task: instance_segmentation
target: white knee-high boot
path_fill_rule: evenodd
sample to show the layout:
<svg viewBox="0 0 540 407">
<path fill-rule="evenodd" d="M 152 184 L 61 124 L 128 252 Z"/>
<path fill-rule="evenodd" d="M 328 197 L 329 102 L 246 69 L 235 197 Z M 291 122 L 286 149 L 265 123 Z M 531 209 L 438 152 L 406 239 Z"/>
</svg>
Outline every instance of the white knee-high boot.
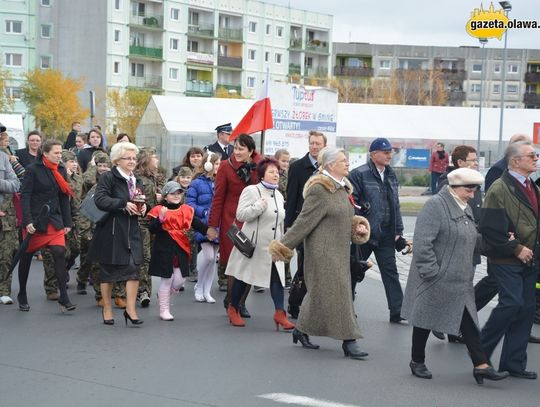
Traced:
<svg viewBox="0 0 540 407">
<path fill-rule="evenodd" d="M 205 302 L 205 299 L 203 293 L 204 282 L 206 273 L 206 266 L 207 258 L 206 260 L 205 247 L 206 243 L 201 243 L 201 252 L 197 259 L 197 269 L 198 271 L 197 282 L 194 287 L 194 297 L 197 302 Z"/>
<path fill-rule="evenodd" d="M 170 302 L 171 294 L 172 278 L 168 279 L 163 279 L 162 277 L 162 281 L 160 285 L 159 292 L 159 296 L 160 318 L 165 321 L 171 321 L 175 319 L 170 313 Z"/>
<path fill-rule="evenodd" d="M 207 266 L 206 271 L 204 277 L 203 294 L 206 302 L 211 303 L 216 303 L 215 299 L 210 294 L 217 267 L 216 260 L 216 246 L 212 244 L 210 250 L 211 248 L 211 259 Z"/>
</svg>

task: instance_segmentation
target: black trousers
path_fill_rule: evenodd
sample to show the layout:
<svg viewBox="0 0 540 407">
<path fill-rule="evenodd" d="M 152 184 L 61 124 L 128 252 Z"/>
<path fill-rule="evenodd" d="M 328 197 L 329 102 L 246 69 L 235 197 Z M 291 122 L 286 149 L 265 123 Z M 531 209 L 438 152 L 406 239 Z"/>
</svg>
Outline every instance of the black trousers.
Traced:
<svg viewBox="0 0 540 407">
<path fill-rule="evenodd" d="M 483 278 L 476 284 L 474 288 L 475 296 L 475 300 L 477 311 L 479 311 L 484 307 L 497 295 L 499 290 L 497 281 L 492 274 L 490 263 L 488 261 L 487 266 L 487 275 Z"/>
<path fill-rule="evenodd" d="M 477 366 L 484 363 L 489 363 L 481 344 L 480 333 L 466 308 L 465 307 L 462 318 L 460 328 L 463 338 L 474 366 Z M 425 349 L 428 338 L 430 334 L 431 330 L 417 327 L 413 327 L 412 342 L 412 360 L 417 363 L 424 363 L 425 359 Z"/>
</svg>

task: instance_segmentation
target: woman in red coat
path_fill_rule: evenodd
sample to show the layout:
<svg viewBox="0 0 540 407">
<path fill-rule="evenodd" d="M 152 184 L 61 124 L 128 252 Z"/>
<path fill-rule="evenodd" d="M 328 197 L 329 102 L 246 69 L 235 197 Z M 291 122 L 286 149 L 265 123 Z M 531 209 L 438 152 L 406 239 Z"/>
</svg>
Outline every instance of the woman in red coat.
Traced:
<svg viewBox="0 0 540 407">
<path fill-rule="evenodd" d="M 234 278 L 225 276 L 225 271 L 229 257 L 233 247 L 231 240 L 227 237 L 226 233 L 235 219 L 240 194 L 246 186 L 258 183 L 256 171 L 256 165 L 262 158 L 260 154 L 255 151 L 255 143 L 252 137 L 246 134 L 241 134 L 235 141 L 233 154 L 229 159 L 221 162 L 215 181 L 215 191 L 210 212 L 208 236 L 216 236 L 219 229 L 219 258 L 218 273 L 220 288 L 223 292 L 227 280 L 227 295 L 223 303 L 226 309 L 230 301 L 231 290 Z M 245 300 L 251 286 L 248 286 L 239 306 L 239 310 L 242 317 L 246 318 L 250 316 L 245 307 Z M 242 226 L 241 222 L 237 222 L 238 227 Z"/>
</svg>

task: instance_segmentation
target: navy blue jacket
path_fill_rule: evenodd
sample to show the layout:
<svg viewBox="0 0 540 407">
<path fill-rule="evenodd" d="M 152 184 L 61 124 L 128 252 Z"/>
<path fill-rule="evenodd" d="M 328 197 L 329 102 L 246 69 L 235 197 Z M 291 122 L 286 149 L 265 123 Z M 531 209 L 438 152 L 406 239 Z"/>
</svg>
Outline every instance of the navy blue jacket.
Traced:
<svg viewBox="0 0 540 407">
<path fill-rule="evenodd" d="M 214 195 L 214 181 L 204 175 L 200 175 L 192 181 L 187 191 L 185 203 L 194 209 L 194 216 L 206 225 L 208 224 L 209 215 L 213 197 Z M 205 236 L 198 232 L 195 233 L 195 238 L 197 242 L 208 242 L 208 240 Z"/>
<path fill-rule="evenodd" d="M 484 189 L 486 194 L 493 182 L 500 178 L 509 165 L 504 157 L 502 159 L 496 162 L 488 171 L 485 178 L 485 187 Z"/>
<path fill-rule="evenodd" d="M 356 209 L 358 215 L 364 216 L 368 219 L 371 229 L 370 244 L 377 246 L 382 233 L 381 226 L 383 215 L 381 209 L 383 205 L 382 201 L 383 197 L 381 191 L 383 187 L 383 183 L 377 169 L 370 158 L 367 163 L 351 171 L 348 178 L 353 186 L 353 196 L 355 203 L 363 208 L 369 203 L 369 210 L 365 209 L 361 210 Z M 385 178 L 384 183 L 390 185 L 389 192 L 391 198 L 389 202 L 394 230 L 394 235 L 402 235 L 404 230 L 400 209 L 398 190 L 399 184 L 395 173 L 391 167 L 387 166 L 385 170 Z"/>
</svg>

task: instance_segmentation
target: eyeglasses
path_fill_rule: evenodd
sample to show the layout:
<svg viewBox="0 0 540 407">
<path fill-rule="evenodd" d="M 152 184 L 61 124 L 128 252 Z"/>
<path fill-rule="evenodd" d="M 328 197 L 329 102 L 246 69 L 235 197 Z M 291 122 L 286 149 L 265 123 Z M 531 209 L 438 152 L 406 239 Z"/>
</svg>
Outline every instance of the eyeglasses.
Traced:
<svg viewBox="0 0 540 407">
<path fill-rule="evenodd" d="M 121 157 L 120 160 L 131 161 L 137 161 L 137 158 L 135 157 Z"/>
<path fill-rule="evenodd" d="M 540 154 L 536 153 L 529 153 L 531 154 L 522 155 L 517 157 L 527 157 L 532 159 L 537 158 L 539 158 L 540 156 Z"/>
<path fill-rule="evenodd" d="M 474 162 L 478 163 L 479 161 L 479 159 L 469 159 L 464 161 L 469 162 Z"/>
</svg>

